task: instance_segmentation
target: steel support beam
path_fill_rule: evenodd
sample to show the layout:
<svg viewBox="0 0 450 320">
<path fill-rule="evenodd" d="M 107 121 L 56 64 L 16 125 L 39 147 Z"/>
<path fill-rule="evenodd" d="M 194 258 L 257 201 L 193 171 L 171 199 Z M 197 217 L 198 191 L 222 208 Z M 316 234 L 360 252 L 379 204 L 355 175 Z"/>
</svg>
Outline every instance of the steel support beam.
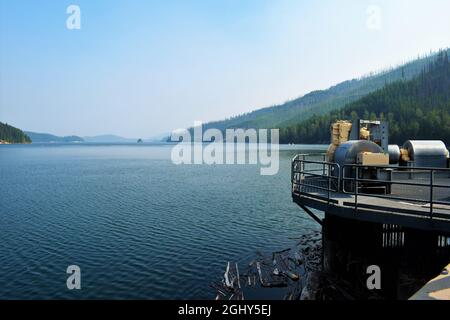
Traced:
<svg viewBox="0 0 450 320">
<path fill-rule="evenodd" d="M 303 205 L 299 204 L 300 207 L 312 218 L 318 223 L 321 225 L 323 225 L 323 221 L 313 213 L 310 209 Z"/>
</svg>

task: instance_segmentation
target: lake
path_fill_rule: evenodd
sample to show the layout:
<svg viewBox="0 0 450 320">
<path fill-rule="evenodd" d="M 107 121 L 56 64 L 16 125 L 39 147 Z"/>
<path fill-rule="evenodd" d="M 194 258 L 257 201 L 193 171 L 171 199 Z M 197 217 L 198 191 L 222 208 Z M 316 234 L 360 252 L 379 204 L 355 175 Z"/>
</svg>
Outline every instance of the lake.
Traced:
<svg viewBox="0 0 450 320">
<path fill-rule="evenodd" d="M 291 200 L 290 187 L 290 161 L 295 153 L 324 152 L 325 146 L 282 146 L 280 153 L 280 169 L 278 175 L 261 177 L 258 165 L 173 165 L 170 159 L 172 145 L 159 145 L 44 144 L 40 145 L 0 145 L 0 299 L 214 299 L 214 291 L 208 285 L 221 277 L 228 261 L 246 264 L 254 257 L 256 252 L 270 252 L 286 248 L 292 244 L 291 238 L 319 229 L 318 225 L 306 216 Z M 66 286 L 67 275 L 66 270 L 69 265 L 78 265 L 81 269 L 81 290 L 68 290 Z"/>
</svg>

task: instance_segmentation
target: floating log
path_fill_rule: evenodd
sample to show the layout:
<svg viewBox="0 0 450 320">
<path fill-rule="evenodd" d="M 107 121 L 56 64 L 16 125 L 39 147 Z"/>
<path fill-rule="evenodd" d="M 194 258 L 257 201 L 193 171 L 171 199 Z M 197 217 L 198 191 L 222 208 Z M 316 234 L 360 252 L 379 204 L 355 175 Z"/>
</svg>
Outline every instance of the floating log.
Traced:
<svg viewBox="0 0 450 320">
<path fill-rule="evenodd" d="M 241 287 L 239 273 L 238 265 L 237 263 L 235 264 L 237 276 L 238 288 L 240 289 Z"/>
</svg>

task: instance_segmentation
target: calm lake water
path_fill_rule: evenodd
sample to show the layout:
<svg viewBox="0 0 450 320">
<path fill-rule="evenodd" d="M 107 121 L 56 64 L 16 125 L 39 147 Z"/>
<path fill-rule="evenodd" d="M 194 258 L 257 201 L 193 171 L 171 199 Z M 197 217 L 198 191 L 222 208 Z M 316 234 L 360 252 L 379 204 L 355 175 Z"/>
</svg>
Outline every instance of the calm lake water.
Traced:
<svg viewBox="0 0 450 320">
<path fill-rule="evenodd" d="M 270 253 L 290 246 L 293 240 L 289 239 L 318 229 L 317 225 L 292 203 L 290 192 L 290 161 L 293 155 L 300 152 L 316 152 L 325 150 L 323 146 L 291 146 L 280 152 L 280 172 L 274 176 L 261 176 L 259 165 L 188 166 L 176 166 L 170 161 L 171 145 L 65 145 L 0 145 L 0 299 L 213 299 L 214 291 L 208 287 L 210 282 L 221 278 L 228 260 L 247 264 L 258 251 Z M 74 264 L 80 266 L 82 290 L 69 291 L 66 286 L 66 267 Z"/>
</svg>

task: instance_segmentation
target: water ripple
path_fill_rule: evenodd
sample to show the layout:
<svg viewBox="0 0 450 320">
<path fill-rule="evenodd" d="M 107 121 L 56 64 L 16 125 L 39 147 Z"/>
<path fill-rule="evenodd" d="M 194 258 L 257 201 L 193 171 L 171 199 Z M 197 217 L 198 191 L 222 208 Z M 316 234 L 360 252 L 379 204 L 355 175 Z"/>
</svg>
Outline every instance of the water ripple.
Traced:
<svg viewBox="0 0 450 320">
<path fill-rule="evenodd" d="M 269 252 L 290 245 L 288 238 L 299 235 L 316 226 L 309 220 L 302 218 L 299 210 L 290 200 L 289 177 L 290 159 L 295 150 L 281 155 L 280 174 L 272 177 L 261 177 L 257 166 L 173 166 L 168 158 L 170 151 L 168 147 L 90 146 L 13 146 L 0 149 L 0 176 L 2 180 L 0 210 L 0 299 L 195 299 L 212 299 L 208 284 L 222 274 L 226 261 L 245 261 L 253 256 L 256 250 Z M 66 290 L 66 267 L 72 264 L 80 265 L 82 272 L 82 290 L 77 292 Z"/>
</svg>

